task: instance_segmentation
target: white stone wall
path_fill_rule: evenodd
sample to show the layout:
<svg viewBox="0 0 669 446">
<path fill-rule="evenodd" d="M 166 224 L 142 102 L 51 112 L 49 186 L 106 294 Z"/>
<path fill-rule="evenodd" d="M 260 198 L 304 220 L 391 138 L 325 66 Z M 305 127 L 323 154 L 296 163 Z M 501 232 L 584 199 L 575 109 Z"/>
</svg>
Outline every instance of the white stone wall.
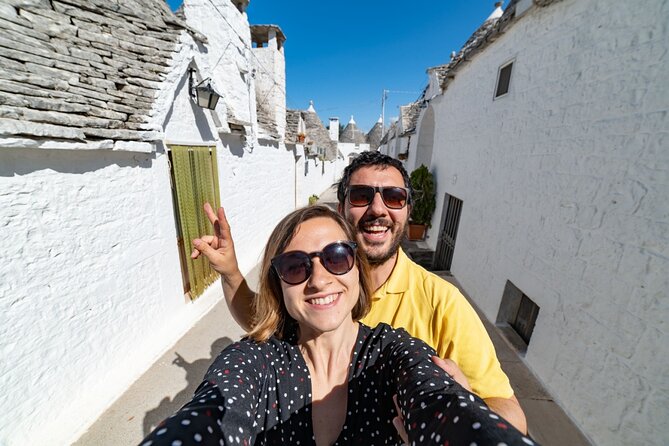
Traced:
<svg viewBox="0 0 669 446">
<path fill-rule="evenodd" d="M 206 51 L 199 50 L 205 45 L 197 43 L 194 49 L 194 61 L 199 71 L 199 79 L 211 78 L 214 89 L 222 96 L 217 107 L 217 113 L 221 116 L 220 125 L 227 127 L 226 117 L 252 124 L 254 135 L 257 131 L 255 100 L 255 87 L 252 76 L 254 64 L 249 26 L 246 14 L 241 12 L 228 0 L 183 0 L 184 15 L 189 25 L 207 37 Z"/>
<path fill-rule="evenodd" d="M 324 191 L 331 187 L 334 182 L 339 180 L 341 173 L 337 171 L 337 165 L 335 161 L 323 161 L 317 158 L 300 156 L 295 163 L 296 173 L 296 207 L 304 206 L 308 204 L 308 198 L 314 194 L 320 197 Z"/>
<path fill-rule="evenodd" d="M 409 152 L 408 157 L 404 165 L 409 174 L 415 169 L 423 165 L 430 167 L 434 149 L 434 136 L 435 120 L 434 107 L 430 105 L 426 108 L 422 110 L 417 123 L 416 133 L 412 135 L 409 143 Z"/>
<path fill-rule="evenodd" d="M 261 258 L 262 251 L 269 235 L 278 221 L 295 208 L 294 194 L 295 188 L 295 165 L 293 153 L 282 147 L 278 148 L 271 146 L 257 146 L 251 151 L 244 150 L 241 154 L 234 142 L 223 141 L 223 149 L 219 151 L 218 168 L 219 166 L 221 201 L 231 226 L 240 268 L 245 275 L 255 269 Z"/>
<path fill-rule="evenodd" d="M 286 83 L 285 74 L 285 60 L 283 47 L 278 50 L 278 40 L 275 30 L 270 30 L 270 40 L 267 47 L 255 48 L 252 50 L 255 55 L 254 65 L 256 68 L 256 74 L 255 81 L 257 100 L 262 108 L 271 112 L 274 118 L 278 133 L 283 136 L 285 132 L 286 116 L 286 100 L 285 87 Z"/>
<path fill-rule="evenodd" d="M 212 285 L 196 302 L 190 302 L 183 294 L 168 164 L 164 146 L 154 153 L 20 149 L 0 149 L 0 221 L 5 222 L 0 235 L 0 386 L 3 390 L 0 411 L 11 416 L 0 417 L 0 444 L 67 444 L 73 441 L 166 350 L 223 297 L 219 284 Z M 165 132 L 166 144 L 213 144 L 217 146 L 221 198 L 232 227 L 242 272 L 251 272 L 258 261 L 264 242 L 278 219 L 294 208 L 295 156 L 280 143 L 259 145 L 254 123 L 245 139 L 224 132 L 228 116 L 255 121 L 255 93 L 253 82 L 243 76 L 242 68 L 252 65 L 243 42 L 250 43 L 247 19 L 229 1 L 215 0 L 228 22 L 206 10 L 207 1 L 185 0 L 188 23 L 209 37 L 207 52 L 185 32 L 173 68 L 157 95 L 152 125 Z M 222 99 L 215 112 L 198 108 L 189 98 L 187 68 L 193 60 L 201 78 L 211 76 Z M 226 334 L 227 321 L 221 321 L 222 336 Z M 226 24 L 213 27 L 212 19 Z"/>
<path fill-rule="evenodd" d="M 506 280 L 510 280 L 541 307 L 525 360 L 596 445 L 669 444 L 669 377 L 669 336 L 667 294 L 669 287 L 669 150 L 669 109 L 668 2 L 567 0 L 544 8 L 535 7 L 460 70 L 443 95 L 434 99 L 436 126 L 433 170 L 437 173 L 438 204 L 429 241 L 435 245 L 445 192 L 464 200 L 452 270 L 488 317 L 495 320 Z M 509 95 L 492 101 L 498 66 L 515 59 Z"/>
<path fill-rule="evenodd" d="M 173 92 L 167 88 L 164 94 L 173 104 L 156 114 L 164 114 L 166 139 L 169 143 L 178 144 L 213 142 L 217 147 L 221 200 L 233 231 L 240 268 L 245 275 L 255 269 L 265 242 L 276 222 L 294 208 L 295 168 L 292 152 L 287 151 L 283 143 L 259 144 L 256 120 L 256 91 L 252 73 L 258 61 L 252 53 L 250 32 L 246 14 L 241 14 L 229 0 L 214 0 L 215 7 L 207 0 L 184 0 L 184 13 L 190 26 L 208 36 L 207 51 L 201 51 L 200 46 L 188 36 L 184 37 L 181 52 L 175 63 L 172 76 L 181 76 Z M 192 59 L 204 77 L 211 76 L 221 87 L 216 90 L 223 95 L 215 111 L 200 109 L 186 95 L 187 77 L 185 70 Z M 227 119 L 251 120 L 250 131 L 243 137 L 227 133 Z M 283 58 L 277 58 L 274 65 L 277 82 L 285 84 L 285 72 Z"/>
<path fill-rule="evenodd" d="M 0 410 L 12 416 L 0 417 L 0 444 L 65 444 L 73 440 L 167 348 L 175 341 L 220 298 L 220 294 L 187 304 L 183 294 L 166 156 L 98 151 L 50 151 L 30 149 L 3 149 L 0 154 L 0 213 L 4 226 L 0 234 L 0 311 L 3 321 L 0 325 L 0 350 L 2 354 L 0 385 L 3 389 Z"/>
<path fill-rule="evenodd" d="M 341 176 L 345 167 L 349 164 L 351 159 L 365 151 L 369 151 L 370 145 L 366 143 L 364 144 L 346 143 L 338 142 L 337 147 L 339 152 L 341 153 L 342 157 L 337 157 L 336 161 L 337 179 L 338 180 Z"/>
</svg>

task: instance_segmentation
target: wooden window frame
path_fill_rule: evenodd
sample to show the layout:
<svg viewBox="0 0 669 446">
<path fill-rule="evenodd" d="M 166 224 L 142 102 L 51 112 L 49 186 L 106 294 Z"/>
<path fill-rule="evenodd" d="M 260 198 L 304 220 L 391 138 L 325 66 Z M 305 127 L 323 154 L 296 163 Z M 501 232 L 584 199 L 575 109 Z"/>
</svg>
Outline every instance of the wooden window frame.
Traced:
<svg viewBox="0 0 669 446">
<path fill-rule="evenodd" d="M 220 205 L 220 194 L 218 182 L 218 171 L 215 146 L 169 145 L 168 152 L 172 190 L 173 205 L 177 234 L 177 241 L 184 288 L 184 293 L 192 300 L 198 298 L 208 286 L 217 280 L 218 276 L 204 256 L 194 259 L 190 257 L 192 240 L 205 234 L 213 234 L 213 227 L 204 213 L 203 204 L 208 201 L 216 210 Z"/>
</svg>

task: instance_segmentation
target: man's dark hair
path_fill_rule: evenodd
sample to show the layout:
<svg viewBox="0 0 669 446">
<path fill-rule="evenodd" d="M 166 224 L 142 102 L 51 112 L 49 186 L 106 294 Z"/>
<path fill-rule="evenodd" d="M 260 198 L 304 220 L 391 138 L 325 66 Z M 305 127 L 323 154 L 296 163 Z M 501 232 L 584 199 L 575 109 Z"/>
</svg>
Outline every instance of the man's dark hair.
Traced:
<svg viewBox="0 0 669 446">
<path fill-rule="evenodd" d="M 382 170 L 389 167 L 396 168 L 401 174 L 404 181 L 405 187 L 408 191 L 408 204 L 411 204 L 411 200 L 413 193 L 410 178 L 406 170 L 400 161 L 382 153 L 374 151 L 367 151 L 362 153 L 351 162 L 344 170 L 341 180 L 337 183 L 337 197 L 340 204 L 344 205 L 346 193 L 350 184 L 350 180 L 353 173 L 359 169 L 364 167 L 375 166 Z"/>
</svg>

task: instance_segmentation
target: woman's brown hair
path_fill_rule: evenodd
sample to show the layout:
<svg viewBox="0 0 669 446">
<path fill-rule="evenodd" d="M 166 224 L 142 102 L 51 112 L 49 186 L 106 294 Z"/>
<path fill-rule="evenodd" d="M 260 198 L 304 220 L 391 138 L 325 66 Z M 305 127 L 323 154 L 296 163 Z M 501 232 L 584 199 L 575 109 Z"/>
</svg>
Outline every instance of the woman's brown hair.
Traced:
<svg viewBox="0 0 669 446">
<path fill-rule="evenodd" d="M 280 279 L 270 263 L 272 259 L 283 252 L 294 236 L 297 229 L 303 222 L 315 218 L 323 217 L 332 219 L 343 231 L 348 239 L 352 241 L 356 240 L 355 230 L 340 214 L 325 206 L 315 205 L 299 209 L 290 213 L 279 222 L 270 236 L 266 245 L 261 265 L 259 290 L 254 302 L 254 311 L 251 331 L 248 336 L 259 342 L 265 341 L 274 334 L 280 339 L 285 337 L 287 329 L 297 323 L 288 313 L 283 298 Z M 360 295 L 357 302 L 352 311 L 352 317 L 354 321 L 358 321 L 368 313 L 371 305 L 371 282 L 368 262 L 364 253 L 361 249 L 356 249 L 355 261 L 359 271 Z"/>
</svg>

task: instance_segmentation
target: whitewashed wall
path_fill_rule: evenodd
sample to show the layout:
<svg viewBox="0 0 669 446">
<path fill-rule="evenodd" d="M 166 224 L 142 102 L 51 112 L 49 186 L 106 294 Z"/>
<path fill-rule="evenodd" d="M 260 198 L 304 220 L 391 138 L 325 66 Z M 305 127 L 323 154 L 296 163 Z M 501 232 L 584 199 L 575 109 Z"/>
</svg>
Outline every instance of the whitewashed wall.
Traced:
<svg viewBox="0 0 669 446">
<path fill-rule="evenodd" d="M 669 437 L 666 421 L 669 417 L 669 337 L 667 293 L 669 286 L 669 152 L 667 148 L 669 125 L 669 53 L 668 2 L 568 0 L 543 8 L 536 7 L 460 70 L 444 94 L 432 100 L 436 115 L 434 162 L 439 194 L 435 222 L 439 221 L 445 191 L 464 200 L 453 264 L 454 273 L 490 319 L 495 320 L 506 280 L 510 280 L 541 307 L 525 360 L 591 439 L 600 445 L 667 445 Z M 492 101 L 498 67 L 515 58 L 509 95 Z M 433 245 L 439 229 L 435 223 L 429 234 Z"/>
<path fill-rule="evenodd" d="M 0 411 L 11 416 L 0 417 L 0 444 L 67 444 L 76 439 L 119 395 L 216 303 L 223 297 L 219 284 L 213 285 L 194 303 L 184 297 L 179 260 L 168 163 L 164 146 L 152 154 L 102 151 L 15 149 L 0 149 L 0 221 L 5 222 L 0 235 L 0 350 L 3 359 L 0 363 Z M 249 272 L 257 262 L 264 242 L 275 222 L 294 207 L 294 156 L 281 144 L 260 145 L 255 138 L 256 127 L 253 123 L 246 139 L 224 133 L 228 112 L 238 119 L 255 120 L 255 92 L 251 81 L 240 70 L 225 69 L 250 66 L 250 37 L 246 15 L 238 12 L 228 1 L 216 0 L 228 21 L 201 6 L 207 2 L 186 0 L 185 5 L 191 26 L 210 36 L 208 52 L 184 32 L 172 69 L 156 98 L 153 127 L 165 131 L 166 143 L 217 144 L 221 197 L 232 226 L 242 271 Z M 225 96 L 215 112 L 195 107 L 187 94 L 187 66 L 194 60 L 201 77 L 213 77 L 216 89 Z M 222 335 L 240 332 L 230 321 L 221 321 Z M 222 22 L 213 27 L 212 19 Z M 231 41 L 240 48 L 226 45 Z"/>
<path fill-rule="evenodd" d="M 73 440 L 163 352 L 214 304 L 218 297 L 210 296 L 186 305 L 180 272 L 166 156 L 128 153 L 3 149 L 0 154 L 0 218 L 5 224 L 0 234 L 0 314 L 1 386 L 4 390 L 0 410 L 12 416 L 0 417 L 0 444 L 65 444 Z"/>
<path fill-rule="evenodd" d="M 254 132 L 257 132 L 255 100 L 255 89 L 252 74 L 255 64 L 253 59 L 249 25 L 246 13 L 240 13 L 230 0 L 183 0 L 183 12 L 188 24 L 208 38 L 207 51 L 200 51 L 203 45 L 199 43 L 195 45 L 195 62 L 199 71 L 198 75 L 200 79 L 211 78 L 213 87 L 222 96 L 216 109 L 222 116 L 253 124 Z M 221 119 L 220 126 L 227 127 L 226 119 Z"/>
<path fill-rule="evenodd" d="M 172 107 L 163 107 L 156 117 L 157 122 L 164 120 L 167 142 L 175 144 L 184 144 L 214 141 L 217 147 L 221 202 L 224 207 L 232 229 L 241 271 L 246 274 L 253 270 L 259 260 L 264 243 L 277 221 L 294 208 L 295 170 L 293 154 L 281 143 L 258 143 L 257 136 L 255 83 L 251 74 L 257 62 L 253 54 L 247 14 L 239 12 L 229 0 L 214 0 L 215 7 L 207 0 L 184 0 L 184 13 L 190 26 L 208 37 L 207 51 L 202 52 L 199 44 L 186 34 L 182 40 L 182 50 L 174 65 L 180 67 L 172 72 L 182 77 L 176 92 L 166 90 L 163 95 L 166 101 L 173 100 Z M 214 85 L 223 96 L 214 112 L 196 107 L 186 94 L 187 81 L 184 73 L 193 60 L 202 77 L 210 77 L 218 83 Z M 252 121 L 244 137 L 227 133 L 227 121 L 229 119 Z M 282 53 L 275 51 L 272 68 L 278 76 L 276 82 L 285 84 Z M 282 95 L 278 96 L 276 105 L 280 106 Z M 278 118 L 283 115 L 277 110 Z"/>
<path fill-rule="evenodd" d="M 366 143 L 363 144 L 347 143 L 338 142 L 337 145 L 338 151 L 342 154 L 342 158 L 337 158 L 338 169 L 340 172 L 349 164 L 349 160 L 351 155 L 358 155 L 365 151 L 369 151 L 370 145 Z"/>
<path fill-rule="evenodd" d="M 277 130 L 280 135 L 284 135 L 285 131 L 286 117 L 286 100 L 285 87 L 286 83 L 285 72 L 285 59 L 283 46 L 279 47 L 279 42 L 276 34 L 276 30 L 273 29 L 268 32 L 269 41 L 266 47 L 257 47 L 252 49 L 255 56 L 254 65 L 256 70 L 255 79 L 256 92 L 258 104 L 264 109 L 270 111 L 277 127 Z"/>
<path fill-rule="evenodd" d="M 334 182 L 339 180 L 341 173 L 337 171 L 337 165 L 335 161 L 322 161 L 317 158 L 300 156 L 295 163 L 296 173 L 296 197 L 297 207 L 308 205 L 308 198 L 314 194 L 320 197 L 324 191 L 331 187 Z"/>
<path fill-rule="evenodd" d="M 294 199 L 295 182 L 294 177 L 295 166 L 293 154 L 282 147 L 278 148 L 270 146 L 256 146 L 252 152 L 245 150 L 240 157 L 232 143 L 224 143 L 224 150 L 219 150 L 219 163 L 221 199 L 231 226 L 241 271 L 246 274 L 256 267 L 267 239 L 277 222 L 295 208 Z"/>
</svg>

